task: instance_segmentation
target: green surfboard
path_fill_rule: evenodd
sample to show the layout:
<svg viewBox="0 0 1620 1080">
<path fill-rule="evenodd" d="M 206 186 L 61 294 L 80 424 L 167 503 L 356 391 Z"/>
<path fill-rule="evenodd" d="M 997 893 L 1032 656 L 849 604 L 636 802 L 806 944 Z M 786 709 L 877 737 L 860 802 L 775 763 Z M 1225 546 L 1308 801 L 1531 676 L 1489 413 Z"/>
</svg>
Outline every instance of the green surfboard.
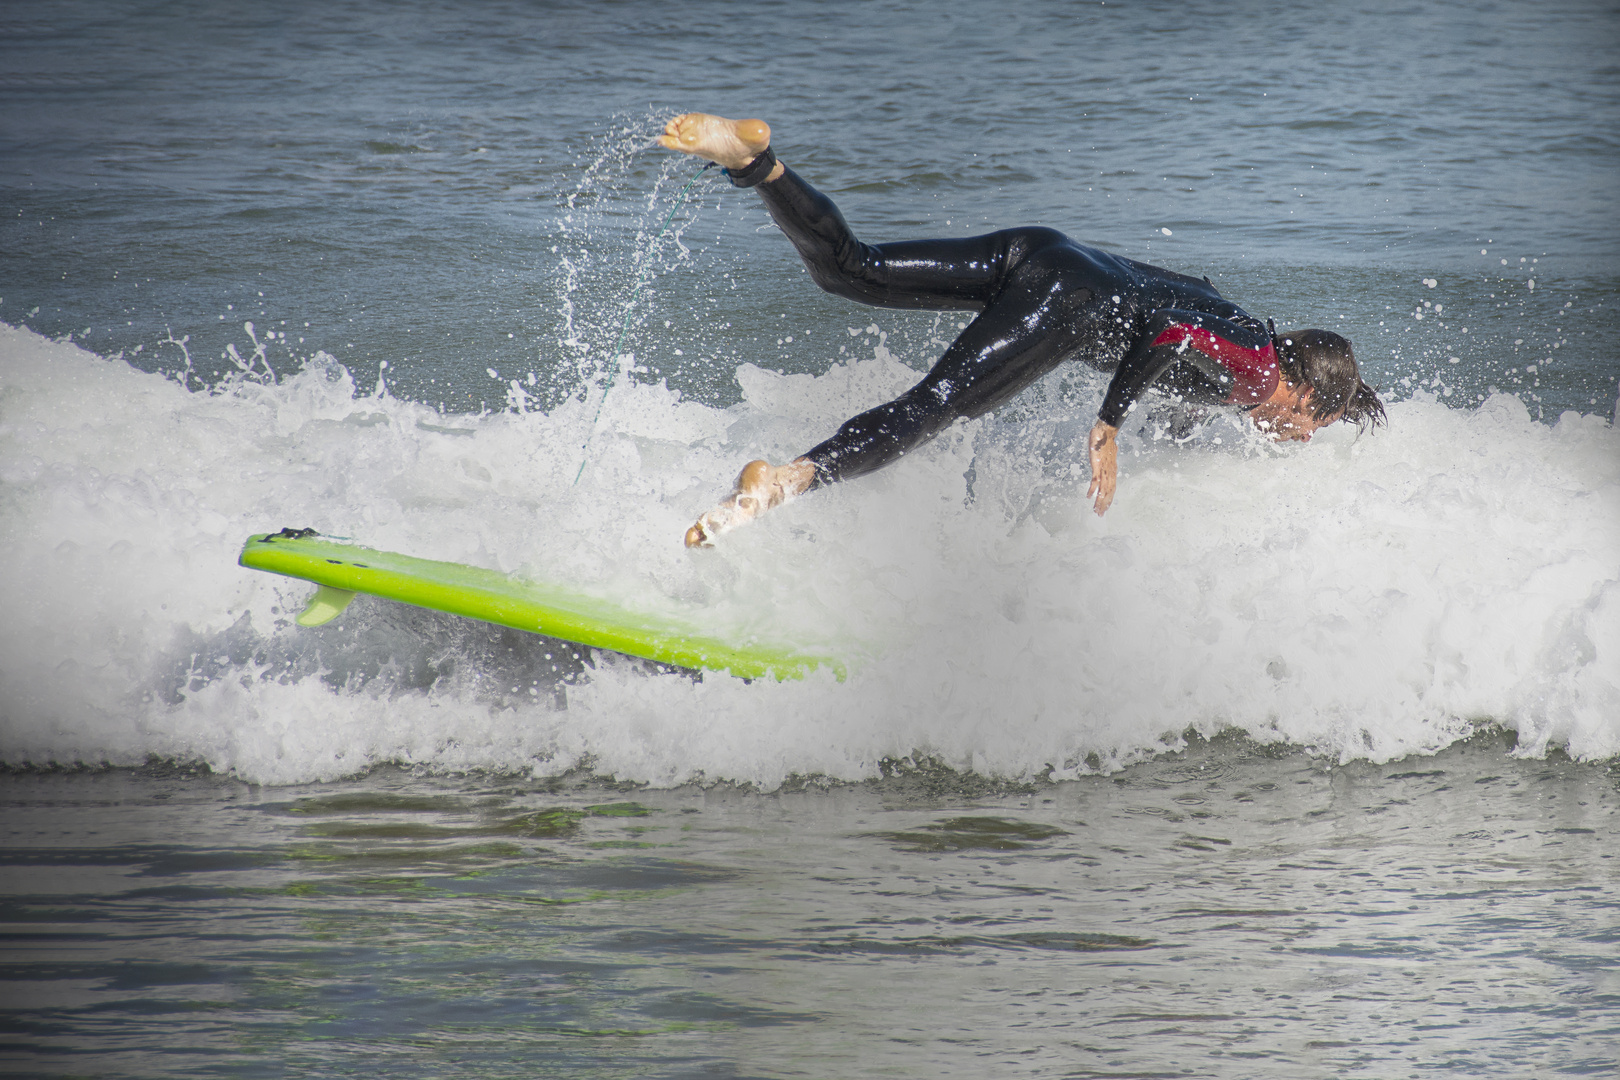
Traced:
<svg viewBox="0 0 1620 1080">
<path fill-rule="evenodd" d="M 253 535 L 247 541 L 238 560 L 242 566 L 315 582 L 319 588 L 297 623 L 316 627 L 338 616 L 357 592 L 683 667 L 727 672 L 739 678 L 802 678 L 806 672 L 825 666 L 843 680 L 846 665 L 831 657 L 754 639 L 739 643 L 724 641 L 668 617 L 631 611 L 611 601 L 551 585 L 532 582 L 491 570 L 379 551 L 320 537 L 311 530 L 283 530 L 279 533 Z"/>
</svg>

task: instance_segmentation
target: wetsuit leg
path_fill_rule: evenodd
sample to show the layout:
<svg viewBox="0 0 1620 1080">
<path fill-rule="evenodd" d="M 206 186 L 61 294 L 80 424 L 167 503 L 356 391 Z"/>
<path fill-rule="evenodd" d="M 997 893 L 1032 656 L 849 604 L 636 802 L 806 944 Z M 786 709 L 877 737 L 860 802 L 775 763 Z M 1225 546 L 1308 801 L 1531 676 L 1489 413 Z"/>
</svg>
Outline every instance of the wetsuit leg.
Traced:
<svg viewBox="0 0 1620 1080">
<path fill-rule="evenodd" d="M 1019 253 L 1010 250 L 1005 232 L 965 238 L 908 241 L 871 245 L 858 241 L 834 203 L 785 166 L 784 176 L 756 187 L 773 219 L 796 248 L 815 282 L 824 290 L 864 304 L 890 308 L 981 311 L 1002 289 L 1009 266 Z"/>
<path fill-rule="evenodd" d="M 1015 267 L 1001 291 L 956 339 L 926 377 L 899 398 L 850 419 L 831 437 L 805 455 L 816 467 L 815 487 L 875 471 L 936 436 L 956 420 L 976 418 L 1004 403 L 1074 354 L 1081 344 L 1072 329 L 1077 322 L 1068 316 L 1074 306 L 1088 303 L 1093 295 L 1088 289 L 1074 289 L 1056 261 L 1035 254 Z"/>
<path fill-rule="evenodd" d="M 775 222 L 794 245 L 813 278 L 822 289 L 864 304 L 892 308 L 975 311 L 979 313 L 919 384 L 895 400 L 857 416 L 806 455 L 816 466 L 815 487 L 874 471 L 935 436 L 958 419 L 977 417 L 1001 405 L 1075 352 L 1076 344 L 1067 313 L 1093 299 L 1093 290 L 1078 287 L 1072 267 L 1066 270 L 1061 251 L 1071 245 L 1063 234 L 1043 227 L 1014 229 L 973 237 L 865 245 L 854 236 L 835 204 L 788 168 L 780 179 L 756 186 Z"/>
</svg>

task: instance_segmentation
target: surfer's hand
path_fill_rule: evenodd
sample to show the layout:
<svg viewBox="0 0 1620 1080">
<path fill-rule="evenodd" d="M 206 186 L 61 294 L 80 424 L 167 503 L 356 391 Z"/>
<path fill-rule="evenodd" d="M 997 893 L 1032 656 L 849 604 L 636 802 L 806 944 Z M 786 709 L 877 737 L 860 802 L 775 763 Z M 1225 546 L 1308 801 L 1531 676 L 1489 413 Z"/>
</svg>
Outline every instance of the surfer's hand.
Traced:
<svg viewBox="0 0 1620 1080">
<path fill-rule="evenodd" d="M 1117 428 L 1100 421 L 1094 425 L 1088 440 L 1090 463 L 1092 477 L 1087 492 L 1087 498 L 1094 498 L 1094 510 L 1099 516 L 1103 515 L 1111 505 L 1117 481 Z"/>
</svg>

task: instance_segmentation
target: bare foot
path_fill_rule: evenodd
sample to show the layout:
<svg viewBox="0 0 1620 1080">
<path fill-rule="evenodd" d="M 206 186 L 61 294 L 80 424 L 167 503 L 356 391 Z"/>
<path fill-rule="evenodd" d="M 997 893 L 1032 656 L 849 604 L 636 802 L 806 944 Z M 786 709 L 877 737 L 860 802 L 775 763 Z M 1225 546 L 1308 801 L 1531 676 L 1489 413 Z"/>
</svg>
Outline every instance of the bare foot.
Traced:
<svg viewBox="0 0 1620 1080">
<path fill-rule="evenodd" d="M 686 113 L 671 120 L 657 140 L 664 147 L 701 157 L 728 169 L 741 170 L 770 145 L 770 127 L 759 119 L 733 120 L 704 113 Z"/>
<path fill-rule="evenodd" d="M 685 541 L 686 547 L 711 547 L 716 536 L 746 523 L 758 516 L 807 490 L 815 477 L 815 465 L 807 459 L 802 457 L 780 467 L 774 467 L 764 460 L 751 461 L 738 476 L 733 494 L 719 506 L 705 514 L 686 532 Z"/>
</svg>

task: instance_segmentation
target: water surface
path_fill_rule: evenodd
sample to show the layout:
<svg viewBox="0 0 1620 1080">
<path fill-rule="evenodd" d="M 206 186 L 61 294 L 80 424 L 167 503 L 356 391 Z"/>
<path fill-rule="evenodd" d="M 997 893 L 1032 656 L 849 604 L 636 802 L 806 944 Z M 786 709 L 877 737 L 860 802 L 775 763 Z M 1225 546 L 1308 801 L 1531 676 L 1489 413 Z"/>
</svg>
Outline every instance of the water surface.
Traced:
<svg viewBox="0 0 1620 1080">
<path fill-rule="evenodd" d="M 1108 1076 L 1309 1077 L 1607 1075 L 1620 1034 L 1616 947 L 1616 777 L 1610 768 L 1507 758 L 1501 738 L 1487 735 L 1420 762 L 1334 767 L 1300 753 L 1262 753 L 1233 740 L 1201 745 L 1115 776 L 1019 789 L 894 764 L 887 779 L 851 787 L 791 786 L 770 795 L 733 788 L 626 790 L 573 779 L 550 784 L 377 772 L 360 781 L 267 788 L 161 770 L 13 775 L 5 780 L 8 1068 L 31 1075 L 344 1075 L 357 1071 L 404 1076 Z"/>
</svg>

